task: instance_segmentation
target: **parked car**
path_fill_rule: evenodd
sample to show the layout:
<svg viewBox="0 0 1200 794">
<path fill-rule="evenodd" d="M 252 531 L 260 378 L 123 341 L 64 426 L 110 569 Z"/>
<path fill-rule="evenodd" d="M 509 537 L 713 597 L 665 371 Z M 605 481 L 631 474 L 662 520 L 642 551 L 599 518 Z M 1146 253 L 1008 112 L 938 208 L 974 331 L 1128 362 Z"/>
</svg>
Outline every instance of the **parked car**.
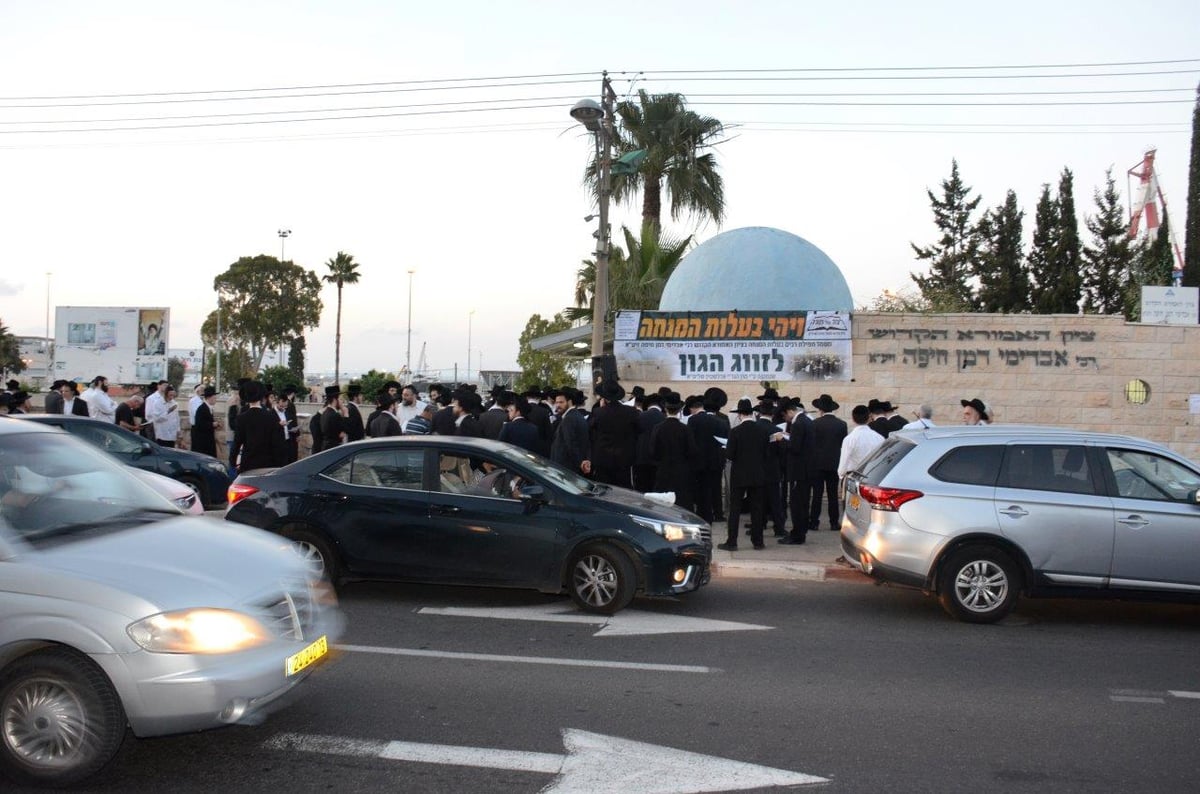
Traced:
<svg viewBox="0 0 1200 794">
<path fill-rule="evenodd" d="M 204 508 L 199 498 L 193 489 L 175 480 L 153 472 L 128 466 L 129 471 L 175 505 L 185 513 L 193 515 L 203 515 Z"/>
<path fill-rule="evenodd" d="M 59 427 L 106 452 L 126 464 L 170 477 L 186 485 L 196 493 L 207 510 L 224 508 L 230 479 L 228 467 L 216 458 L 187 450 L 161 446 L 115 424 L 85 417 L 48 414 L 21 415 L 22 419 Z"/>
<path fill-rule="evenodd" d="M 214 519 L 185 516 L 126 467 L 68 434 L 34 422 L 4 421 L 0 423 L 0 782 L 60 786 L 79 781 L 103 767 L 116 754 L 128 727 L 138 738 L 192 731 L 250 720 L 277 708 L 323 657 L 339 632 L 340 619 L 328 584 L 311 575 L 303 562 L 275 536 L 235 527 Z"/>
<path fill-rule="evenodd" d="M 273 471 L 240 475 L 231 487 L 226 519 L 278 533 L 291 539 L 317 572 L 333 579 L 381 579 L 530 588 L 553 593 L 566 591 L 583 610 L 612 614 L 624 608 L 638 592 L 648 595 L 678 595 L 708 583 L 712 539 L 707 525 L 696 516 L 673 505 L 652 501 L 639 493 L 591 482 L 540 456 L 501 442 L 440 436 L 416 436 L 369 440 L 343 445 Z"/>
<path fill-rule="evenodd" d="M 846 559 L 875 578 L 916 587 L 936 595 L 949 614 L 968 622 L 985 623 L 999 620 L 1011 611 L 1019 595 L 1192 600 L 1200 597 L 1200 467 L 1160 445 L 1134 437 L 1016 425 L 927 429 L 893 434 L 860 469 L 847 475 L 847 502 L 840 535 Z"/>
</svg>

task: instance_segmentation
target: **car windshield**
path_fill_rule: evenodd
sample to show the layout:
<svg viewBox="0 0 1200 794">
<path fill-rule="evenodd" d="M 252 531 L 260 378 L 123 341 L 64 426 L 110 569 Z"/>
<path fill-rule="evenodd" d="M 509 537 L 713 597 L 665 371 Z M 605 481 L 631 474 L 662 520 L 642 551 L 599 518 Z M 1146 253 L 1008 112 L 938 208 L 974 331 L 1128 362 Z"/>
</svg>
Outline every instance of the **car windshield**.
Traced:
<svg viewBox="0 0 1200 794">
<path fill-rule="evenodd" d="M 94 448 L 64 434 L 52 433 L 16 433 L 0 435 L 0 533 L 17 536 L 30 543 L 59 542 L 75 537 L 161 519 L 167 515 L 180 515 L 176 508 L 120 465 Z"/>
<path fill-rule="evenodd" d="M 535 476 L 535 480 L 549 482 L 561 489 L 575 495 L 597 493 L 607 490 L 606 486 L 590 481 L 539 455 L 516 447 L 511 447 L 498 454 L 516 464 L 532 472 Z"/>
</svg>

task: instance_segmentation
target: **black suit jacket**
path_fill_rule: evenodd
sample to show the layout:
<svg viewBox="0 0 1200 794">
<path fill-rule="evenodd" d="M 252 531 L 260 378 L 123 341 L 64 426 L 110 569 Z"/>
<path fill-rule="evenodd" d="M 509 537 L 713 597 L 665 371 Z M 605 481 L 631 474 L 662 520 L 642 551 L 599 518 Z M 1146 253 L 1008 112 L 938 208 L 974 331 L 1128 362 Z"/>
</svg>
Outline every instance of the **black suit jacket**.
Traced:
<svg viewBox="0 0 1200 794">
<path fill-rule="evenodd" d="M 675 418 L 664 417 L 664 421 L 658 422 L 650 434 L 649 443 L 651 462 L 656 465 L 654 489 L 662 493 L 672 491 L 690 496 L 693 487 L 694 467 L 699 456 L 698 449 L 694 435 L 682 422 Z"/>
<path fill-rule="evenodd" d="M 361 413 L 355 403 L 347 401 L 347 410 L 348 414 L 345 418 L 344 425 L 347 436 L 347 442 L 361 440 L 365 438 L 365 429 Z"/>
<path fill-rule="evenodd" d="M 892 430 L 886 417 L 878 417 L 867 424 L 869 427 L 885 439 Z"/>
<path fill-rule="evenodd" d="M 765 482 L 769 484 L 778 483 L 783 479 L 785 460 L 786 448 L 783 442 L 769 442 L 764 464 Z M 780 431 L 768 418 L 761 417 L 755 420 L 767 433 L 768 437 Z"/>
<path fill-rule="evenodd" d="M 908 424 L 904 417 L 898 414 L 892 416 L 887 418 L 887 425 L 890 432 L 896 432 L 903 429 L 906 424 Z"/>
<path fill-rule="evenodd" d="M 434 415 L 432 421 L 432 432 L 441 435 L 457 435 L 457 429 L 452 406 L 446 406 L 437 410 Z"/>
<path fill-rule="evenodd" d="M 789 480 L 801 482 L 807 481 L 813 474 L 813 455 L 814 433 L 812 426 L 814 420 L 806 414 L 800 412 L 793 420 L 789 428 L 790 439 L 787 443 L 786 464 L 786 473 Z"/>
<path fill-rule="evenodd" d="M 715 440 L 717 436 L 728 437 L 728 427 L 715 415 L 702 411 L 689 417 L 687 427 L 692 432 L 696 442 L 698 453 L 698 464 L 695 471 L 723 471 L 725 458 L 721 445 Z"/>
<path fill-rule="evenodd" d="M 590 456 L 588 420 L 576 409 L 571 409 L 559 418 L 551 450 L 551 459 L 576 473 L 580 472 L 580 464 Z"/>
<path fill-rule="evenodd" d="M 639 414 L 636 408 L 617 402 L 610 402 L 596 408 L 588 419 L 591 447 L 591 460 L 594 468 L 598 466 L 605 469 L 623 469 L 631 467 L 635 460 L 637 440 L 639 431 Z"/>
<path fill-rule="evenodd" d="M 485 438 L 496 440 L 500 439 L 502 429 L 508 421 L 507 411 L 500 408 L 490 408 L 482 413 L 479 418 L 479 425 L 481 436 Z"/>
<path fill-rule="evenodd" d="M 527 419 L 519 417 L 502 425 L 499 434 L 499 440 L 542 455 L 546 455 L 546 448 L 537 427 Z"/>
<path fill-rule="evenodd" d="M 731 462 L 729 482 L 731 488 L 761 486 L 767 483 L 767 461 L 770 444 L 770 432 L 760 423 L 753 420 L 746 420 L 731 429 L 725 455 Z"/>
<path fill-rule="evenodd" d="M 662 410 L 654 407 L 650 407 L 640 413 L 638 420 L 639 432 L 637 439 L 635 465 L 651 465 L 655 463 L 651 455 L 651 439 L 654 429 L 665 420 L 666 416 Z"/>
<path fill-rule="evenodd" d="M 77 396 L 73 401 L 71 415 L 89 417 L 89 410 L 86 402 Z M 62 406 L 65 407 L 65 401 Z"/>
<path fill-rule="evenodd" d="M 541 454 L 548 454 L 552 437 L 551 409 L 546 404 L 539 402 L 532 404 L 527 419 L 536 427 L 543 442 L 545 451 Z"/>
<path fill-rule="evenodd" d="M 812 461 L 814 474 L 820 472 L 836 471 L 839 463 L 842 442 L 848 434 L 848 428 L 845 422 L 832 414 L 825 414 L 813 420 L 813 454 Z"/>
<path fill-rule="evenodd" d="M 245 472 L 253 469 L 283 466 L 286 462 L 286 449 L 283 428 L 275 411 L 255 407 L 243 409 L 239 412 L 232 453 L 235 460 L 240 452 L 241 460 L 238 466 L 238 472 Z"/>
<path fill-rule="evenodd" d="M 192 451 L 216 457 L 217 453 L 213 414 L 207 402 L 203 402 L 197 407 L 195 420 L 192 424 L 190 432 Z"/>
</svg>

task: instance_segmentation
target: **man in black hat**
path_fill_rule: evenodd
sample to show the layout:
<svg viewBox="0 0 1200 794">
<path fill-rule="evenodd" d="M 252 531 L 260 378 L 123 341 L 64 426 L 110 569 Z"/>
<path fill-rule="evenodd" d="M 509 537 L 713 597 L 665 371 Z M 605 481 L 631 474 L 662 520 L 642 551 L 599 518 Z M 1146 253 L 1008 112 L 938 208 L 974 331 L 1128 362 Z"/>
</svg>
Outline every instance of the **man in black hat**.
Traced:
<svg viewBox="0 0 1200 794">
<path fill-rule="evenodd" d="M 502 425 L 499 437 L 500 441 L 543 455 L 548 451 L 536 426 L 529 421 L 529 416 L 534 407 L 524 399 L 519 398 L 513 400 L 507 407 L 508 421 Z"/>
<path fill-rule="evenodd" d="M 704 401 L 705 411 L 712 414 L 717 420 L 716 436 L 720 438 L 728 438 L 731 426 L 730 417 L 721 410 L 728 402 L 728 396 L 725 391 L 717 387 L 711 387 L 704 392 Z M 716 478 L 712 480 L 710 484 L 713 516 L 715 522 L 725 521 L 725 496 L 726 490 L 723 485 L 723 480 L 727 472 L 723 452 L 721 450 L 722 465 L 721 470 Z"/>
<path fill-rule="evenodd" d="M 217 458 L 216 431 L 218 425 L 212 410 L 215 404 L 217 391 L 211 384 L 203 387 L 200 393 L 201 401 L 195 412 L 195 419 L 192 423 L 190 430 L 191 451 Z"/>
<path fill-rule="evenodd" d="M 548 453 L 552 436 L 552 408 L 543 401 L 545 396 L 536 386 L 523 391 L 522 398 L 531 407 L 526 418 L 538 431 L 544 455 Z"/>
<path fill-rule="evenodd" d="M 345 405 L 345 423 L 346 441 L 351 442 L 361 440 L 365 437 L 365 428 L 362 415 L 358 407 L 362 399 L 362 384 L 352 383 L 347 386 L 347 401 Z"/>
<path fill-rule="evenodd" d="M 240 474 L 255 469 L 283 466 L 286 458 L 285 439 L 279 419 L 274 410 L 265 409 L 261 404 L 266 396 L 264 384 L 256 381 L 248 381 L 241 390 L 242 407 L 238 415 L 232 454 L 232 460 L 237 461 L 237 469 Z"/>
<path fill-rule="evenodd" d="M 990 411 L 987 405 L 979 398 L 973 398 L 969 400 L 965 399 L 960 400 L 963 410 L 963 423 L 967 425 L 989 425 L 991 421 Z"/>
<path fill-rule="evenodd" d="M 30 395 L 22 390 L 18 389 L 9 393 L 8 398 L 8 413 L 12 415 L 28 414 L 30 410 Z M 9 381 L 10 385 L 16 381 Z"/>
<path fill-rule="evenodd" d="M 576 473 L 588 473 L 583 470 L 583 464 L 590 458 L 590 448 L 588 423 L 579 409 L 584 397 L 580 391 L 572 387 L 563 387 L 556 397 L 556 409 L 558 417 L 550 454 L 550 459 Z"/>
<path fill-rule="evenodd" d="M 376 398 L 377 410 L 372 414 L 367 427 L 367 435 L 373 438 L 380 438 L 401 435 L 402 430 L 395 415 L 395 400 L 387 391 L 381 391 Z"/>
<path fill-rule="evenodd" d="M 432 433 L 439 435 L 455 435 L 457 430 L 454 410 L 452 406 L 451 393 L 447 391 L 440 391 L 435 401 L 436 407 L 432 420 Z"/>
<path fill-rule="evenodd" d="M 792 530 L 788 536 L 780 539 L 779 543 L 799 545 L 805 543 L 809 524 L 810 494 L 813 475 L 811 468 L 813 439 L 812 420 L 807 414 L 801 401 L 794 398 L 786 405 L 785 415 L 788 435 L 786 458 L 786 476 L 790 483 L 789 499 L 791 510 Z"/>
<path fill-rule="evenodd" d="M 473 390 L 461 388 L 452 393 L 451 402 L 456 427 L 455 434 L 461 436 L 477 438 L 481 437 L 478 415 L 482 409 L 482 398 Z"/>
<path fill-rule="evenodd" d="M 786 516 L 782 496 L 783 492 L 782 487 L 786 465 L 786 444 L 784 438 L 784 431 L 780 430 L 775 420 L 777 411 L 775 403 L 768 401 L 759 404 L 755 409 L 755 420 L 767 433 L 770 441 L 764 464 L 764 492 L 763 499 L 765 520 L 773 522 L 775 538 L 786 537 Z"/>
<path fill-rule="evenodd" d="M 75 383 L 71 381 L 63 381 L 59 389 L 62 401 L 60 412 L 67 415 L 84 416 L 89 416 L 87 403 L 78 397 Z"/>
<path fill-rule="evenodd" d="M 689 399 L 694 411 L 688 418 L 687 425 L 694 436 L 699 455 L 695 469 L 695 486 L 693 490 L 697 514 L 707 522 L 712 523 L 719 521 L 718 515 L 725 512 L 720 508 L 723 502 L 722 481 L 726 459 L 724 451 L 716 438 L 728 438 L 730 430 L 728 424 L 723 423 L 716 413 L 719 408 L 719 398 L 711 388 L 700 400 L 699 410 L 695 409 L 696 399 Z"/>
<path fill-rule="evenodd" d="M 63 399 L 60 389 L 67 381 L 59 379 L 53 382 L 44 400 L 44 412 L 47 414 L 63 414 Z M 9 389 L 7 393 L 12 393 L 16 389 Z M 16 381 L 9 381 L 9 383 L 16 383 Z"/>
<path fill-rule="evenodd" d="M 743 419 L 730 432 L 724 455 L 731 461 L 729 488 L 729 503 L 726 542 L 718 545 L 719 549 L 733 551 L 738 549 L 738 532 L 743 508 L 749 508 L 751 522 L 750 534 L 753 548 L 764 549 L 763 535 L 765 526 L 764 496 L 767 474 L 766 469 L 770 443 L 770 434 L 761 424 L 753 420 L 754 410 L 749 399 L 740 399 L 735 412 Z"/>
<path fill-rule="evenodd" d="M 325 387 L 325 397 L 324 406 L 320 416 L 320 427 L 322 440 L 321 447 L 322 451 L 331 449 L 345 442 L 346 438 L 346 410 L 341 403 L 340 386 L 334 385 Z"/>
<path fill-rule="evenodd" d="M 866 405 L 868 412 L 868 427 L 884 438 L 887 438 L 891 431 L 886 415 L 886 408 L 890 408 L 890 402 L 881 401 L 875 398 L 871 398 Z"/>
<path fill-rule="evenodd" d="M 623 403 L 625 391 L 616 381 L 602 382 L 599 389 L 600 404 L 588 419 L 590 438 L 590 459 L 585 462 L 585 472 L 589 468 L 592 475 L 597 481 L 624 488 L 632 488 L 631 471 L 636 455 L 637 440 L 639 429 L 637 409 Z"/>
<path fill-rule="evenodd" d="M 821 512 L 822 492 L 826 495 L 831 530 L 838 531 L 840 507 L 838 497 L 839 480 L 837 470 L 840 458 L 842 442 L 848 434 L 848 427 L 844 421 L 833 415 L 840 406 L 827 394 L 822 394 L 812 403 L 820 415 L 812 422 L 813 440 L 810 492 L 809 531 L 817 531 Z"/>
</svg>

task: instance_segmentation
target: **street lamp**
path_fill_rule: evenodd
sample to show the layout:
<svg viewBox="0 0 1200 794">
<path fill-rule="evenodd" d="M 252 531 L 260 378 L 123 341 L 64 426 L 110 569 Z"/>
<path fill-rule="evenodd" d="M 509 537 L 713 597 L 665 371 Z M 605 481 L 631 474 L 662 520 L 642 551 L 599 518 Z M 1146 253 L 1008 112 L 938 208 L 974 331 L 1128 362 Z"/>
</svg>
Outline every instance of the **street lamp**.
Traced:
<svg viewBox="0 0 1200 794">
<path fill-rule="evenodd" d="M 602 74 L 601 103 L 586 98 L 580 100 L 571 108 L 570 115 L 594 135 L 599 184 L 598 197 L 598 221 L 595 278 L 593 309 L 591 354 L 593 358 L 593 367 L 598 363 L 594 360 L 604 355 L 604 328 L 608 305 L 608 283 L 609 235 L 608 213 L 611 194 L 611 154 L 613 142 L 613 109 L 616 98 L 606 71 Z"/>
<path fill-rule="evenodd" d="M 469 312 L 468 319 L 468 341 L 466 363 L 466 377 L 464 382 L 470 383 L 471 379 L 470 375 L 471 357 L 472 320 L 475 313 L 474 308 Z"/>
<path fill-rule="evenodd" d="M 290 235 L 292 233 L 290 229 L 279 229 L 277 233 L 281 240 L 281 250 L 280 263 L 282 264 L 285 259 L 285 246 L 286 240 Z"/>
<path fill-rule="evenodd" d="M 411 358 L 412 312 L 412 298 L 413 276 L 416 269 L 409 269 L 407 272 L 409 277 L 408 292 L 408 325 L 407 332 L 406 361 L 405 365 L 411 379 L 412 379 Z"/>
<path fill-rule="evenodd" d="M 52 272 L 46 271 L 46 308 L 45 313 L 47 369 L 46 374 L 46 382 L 50 383 L 53 379 L 52 375 L 54 367 L 54 341 L 51 337 L 50 326 L 50 287 Z"/>
</svg>

